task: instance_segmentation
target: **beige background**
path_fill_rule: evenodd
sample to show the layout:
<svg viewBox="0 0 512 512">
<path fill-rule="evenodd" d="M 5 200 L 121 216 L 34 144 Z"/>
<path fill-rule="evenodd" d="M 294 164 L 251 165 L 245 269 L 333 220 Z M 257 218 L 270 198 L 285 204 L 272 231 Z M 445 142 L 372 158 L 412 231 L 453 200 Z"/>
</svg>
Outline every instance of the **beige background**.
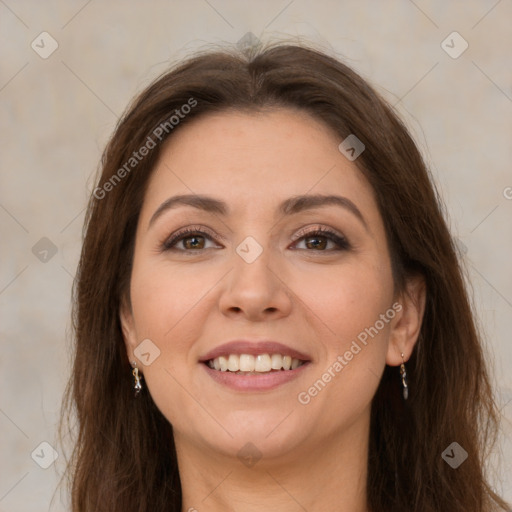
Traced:
<svg viewBox="0 0 512 512">
<path fill-rule="evenodd" d="M 505 454 L 494 485 L 512 501 L 512 275 L 510 262 L 512 250 L 512 185 L 511 162 L 512 67 L 510 59 L 512 6 L 510 0 L 456 1 L 323 1 L 289 0 L 248 2 L 222 0 L 126 1 L 26 1 L 0 0 L 0 153 L 1 163 L 0 186 L 0 342 L 0 512 L 67 511 L 67 496 L 57 493 L 50 503 L 61 469 L 62 455 L 46 470 L 33 461 L 50 461 L 50 447 L 38 447 L 43 440 L 55 446 L 55 429 L 62 393 L 69 370 L 69 327 L 70 289 L 79 254 L 84 208 L 103 146 L 129 100 L 157 74 L 190 51 L 214 43 L 237 42 L 249 31 L 265 41 L 300 36 L 335 52 L 375 85 L 401 112 L 426 157 L 446 201 L 450 225 L 464 253 L 478 309 L 495 366 L 495 381 L 505 420 L 500 448 Z M 470 45 L 458 58 L 449 57 L 440 44 L 454 30 Z M 31 48 L 32 41 L 49 50 L 49 39 L 42 45 L 39 34 L 45 30 L 58 42 L 58 49 L 45 60 Z M 45 236 L 58 251 L 44 263 L 31 250 Z M 462 49 L 462 41 L 454 40 L 452 52 Z M 35 247 L 50 248 L 48 240 Z"/>
</svg>

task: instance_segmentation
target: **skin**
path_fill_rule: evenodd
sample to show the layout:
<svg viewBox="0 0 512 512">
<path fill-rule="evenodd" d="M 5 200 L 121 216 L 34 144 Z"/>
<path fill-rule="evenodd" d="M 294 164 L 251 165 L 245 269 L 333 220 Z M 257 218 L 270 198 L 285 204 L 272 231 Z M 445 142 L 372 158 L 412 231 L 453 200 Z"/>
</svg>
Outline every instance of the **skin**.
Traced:
<svg viewBox="0 0 512 512">
<path fill-rule="evenodd" d="M 385 365 L 397 366 L 409 358 L 417 339 L 424 310 L 425 288 L 422 279 L 410 279 L 404 292 L 395 295 L 384 227 L 371 187 L 358 168 L 337 149 L 341 140 L 322 124 L 302 112 L 282 109 L 259 113 L 228 112 L 212 114 L 179 128 L 168 141 L 150 180 L 138 223 L 130 292 L 131 305 L 122 306 L 120 316 L 129 360 L 136 361 L 151 395 L 163 415 L 173 424 L 183 495 L 183 511 L 300 511 L 332 510 L 366 512 L 366 483 L 370 406 Z M 273 390 L 261 392 L 237 392 L 214 381 L 197 360 L 222 342 L 245 337 L 277 340 L 308 354 L 312 362 L 297 378 Z M 298 394 L 308 390 L 366 328 L 371 326 L 398 301 L 403 307 L 306 406 L 298 402 Z M 367 227 L 348 209 L 332 205 L 284 216 L 275 210 L 282 200 L 301 194 L 337 194 L 349 198 L 363 214 Z M 154 211 L 171 196 L 190 193 L 211 195 L 226 202 L 232 212 L 225 217 L 183 205 L 166 211 L 149 226 Z M 170 235 L 187 226 L 207 228 L 215 236 L 196 239 L 178 241 L 174 251 L 161 251 L 160 246 Z M 337 243 L 318 237 L 291 239 L 304 228 L 311 233 L 319 227 L 329 227 L 347 238 L 351 246 L 348 250 L 337 250 Z M 250 265 L 236 253 L 236 247 L 248 236 L 252 236 L 264 250 Z M 147 367 L 134 354 L 135 348 L 147 337 L 161 354 Z M 263 456 L 251 467 L 244 465 L 236 455 L 247 442 Z"/>
</svg>

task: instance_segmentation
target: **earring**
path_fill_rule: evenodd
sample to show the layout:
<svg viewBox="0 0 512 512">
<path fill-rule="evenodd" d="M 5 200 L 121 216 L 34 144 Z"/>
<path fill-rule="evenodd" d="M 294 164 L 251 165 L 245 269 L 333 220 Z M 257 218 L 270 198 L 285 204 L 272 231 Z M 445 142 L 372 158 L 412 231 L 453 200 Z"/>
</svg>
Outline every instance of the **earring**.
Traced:
<svg viewBox="0 0 512 512">
<path fill-rule="evenodd" d="M 404 400 L 407 400 L 409 392 L 408 388 L 407 379 L 407 375 L 406 371 L 405 366 L 404 354 L 402 352 L 401 356 L 403 360 L 403 362 L 400 366 L 400 373 L 402 381 L 403 389 L 403 394 Z"/>
<path fill-rule="evenodd" d="M 132 361 L 132 363 L 131 363 L 133 367 L 132 374 L 133 375 L 135 380 L 135 384 L 134 386 L 135 392 L 134 396 L 137 397 L 139 394 L 142 388 L 141 383 L 141 376 L 139 376 L 139 370 L 138 370 L 136 361 Z"/>
</svg>

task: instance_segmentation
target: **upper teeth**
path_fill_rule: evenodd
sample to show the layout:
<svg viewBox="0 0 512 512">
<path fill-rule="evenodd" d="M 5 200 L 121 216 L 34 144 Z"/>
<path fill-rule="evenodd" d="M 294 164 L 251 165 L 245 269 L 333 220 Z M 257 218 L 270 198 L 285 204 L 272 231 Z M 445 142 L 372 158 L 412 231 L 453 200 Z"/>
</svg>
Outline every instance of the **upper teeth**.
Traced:
<svg viewBox="0 0 512 512">
<path fill-rule="evenodd" d="M 212 369 L 223 371 L 228 371 L 235 372 L 239 371 L 244 372 L 268 372 L 272 370 L 288 370 L 297 368 L 305 362 L 289 356 L 278 354 L 260 354 L 256 356 L 245 354 L 238 355 L 236 354 L 231 354 L 228 356 L 221 356 L 209 361 L 208 364 Z"/>
</svg>

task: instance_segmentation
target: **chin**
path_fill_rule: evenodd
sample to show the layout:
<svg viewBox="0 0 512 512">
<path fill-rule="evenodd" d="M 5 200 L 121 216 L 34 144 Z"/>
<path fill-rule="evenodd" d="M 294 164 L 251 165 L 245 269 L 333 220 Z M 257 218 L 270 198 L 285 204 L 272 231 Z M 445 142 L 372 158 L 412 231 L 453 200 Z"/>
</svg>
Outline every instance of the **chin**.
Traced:
<svg viewBox="0 0 512 512">
<path fill-rule="evenodd" d="M 308 431 L 305 427 L 304 422 L 299 422 L 298 414 L 292 408 L 286 409 L 280 407 L 268 412 L 243 410 L 224 417 L 221 428 L 217 423 L 215 427 L 209 422 L 201 421 L 200 425 L 193 422 L 187 422 L 188 431 L 184 433 L 187 437 L 191 435 L 195 438 L 195 442 L 207 446 L 213 451 L 224 455 L 228 457 L 239 458 L 246 456 L 272 458 L 283 456 L 289 453 L 307 441 Z M 192 428 L 196 430 L 192 435 Z"/>
</svg>

